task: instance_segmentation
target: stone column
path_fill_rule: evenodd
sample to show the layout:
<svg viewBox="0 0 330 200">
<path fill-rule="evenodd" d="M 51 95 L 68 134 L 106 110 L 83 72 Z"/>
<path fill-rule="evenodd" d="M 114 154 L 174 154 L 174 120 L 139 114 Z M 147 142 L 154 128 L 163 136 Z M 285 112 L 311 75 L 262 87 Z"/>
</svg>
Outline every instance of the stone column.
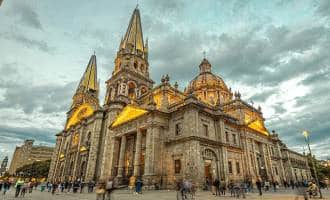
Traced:
<svg viewBox="0 0 330 200">
<path fill-rule="evenodd" d="M 121 141 L 120 152 L 119 156 L 118 169 L 117 177 L 122 177 L 123 173 L 124 163 L 125 152 L 126 146 L 126 137 L 125 135 L 121 137 Z"/>
<path fill-rule="evenodd" d="M 141 142 L 142 134 L 140 129 L 137 130 L 136 139 L 135 149 L 134 162 L 134 169 L 133 176 L 137 177 L 137 176 L 141 175 L 139 174 L 140 172 L 140 164 L 141 148 Z"/>
<path fill-rule="evenodd" d="M 161 150 L 160 137 L 161 127 L 155 125 L 151 125 L 147 130 L 146 137 L 146 141 L 145 162 L 145 171 L 143 179 L 145 184 L 153 187 L 155 183 L 159 183 L 160 179 L 159 178 L 161 177 L 156 175 L 160 175 L 161 167 L 161 160 L 160 156 Z"/>
<path fill-rule="evenodd" d="M 152 149 L 150 148 L 152 148 L 151 143 L 152 132 L 150 128 L 148 128 L 146 132 L 146 141 L 145 158 L 145 164 L 144 175 L 151 175 L 151 160 L 150 156 L 151 158 L 151 153 Z"/>
<path fill-rule="evenodd" d="M 99 148 L 102 143 L 100 145 L 101 132 L 103 121 L 103 113 L 99 112 L 98 112 L 95 117 L 97 119 L 95 119 L 92 131 L 91 130 L 92 134 L 91 144 L 89 149 L 88 160 L 87 164 L 86 169 L 85 181 L 95 180 L 96 179 L 97 161 L 102 157 L 99 157 Z"/>
</svg>

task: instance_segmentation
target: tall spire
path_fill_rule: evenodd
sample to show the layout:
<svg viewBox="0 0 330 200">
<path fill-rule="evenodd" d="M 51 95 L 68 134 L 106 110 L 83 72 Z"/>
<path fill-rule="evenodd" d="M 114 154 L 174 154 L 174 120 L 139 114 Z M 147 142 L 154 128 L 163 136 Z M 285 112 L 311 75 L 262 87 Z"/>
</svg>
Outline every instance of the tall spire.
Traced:
<svg viewBox="0 0 330 200">
<path fill-rule="evenodd" d="M 93 91 L 97 92 L 98 91 L 97 74 L 97 65 L 95 52 L 91 57 L 88 64 L 86 69 L 82 77 L 78 86 L 77 91 L 85 92 L 89 91 Z"/>
<path fill-rule="evenodd" d="M 138 50 L 142 52 L 144 52 L 143 36 L 141 22 L 140 13 L 138 7 L 136 7 L 131 17 L 125 36 L 123 40 L 123 46 L 122 44 L 121 48 L 126 48 L 130 46 L 128 45 L 132 45 L 132 46 L 135 51 Z"/>
</svg>

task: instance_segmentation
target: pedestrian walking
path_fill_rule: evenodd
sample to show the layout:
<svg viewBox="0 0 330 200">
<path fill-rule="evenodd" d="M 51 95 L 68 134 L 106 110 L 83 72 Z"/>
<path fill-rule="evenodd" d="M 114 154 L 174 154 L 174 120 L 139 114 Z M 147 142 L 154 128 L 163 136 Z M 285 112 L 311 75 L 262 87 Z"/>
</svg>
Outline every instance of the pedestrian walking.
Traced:
<svg viewBox="0 0 330 200">
<path fill-rule="evenodd" d="M 177 196 L 177 200 L 180 200 L 180 195 L 182 200 L 183 196 L 183 185 L 182 180 L 178 180 L 176 183 L 176 188 Z"/>
<path fill-rule="evenodd" d="M 22 186 L 20 196 L 23 197 L 24 197 L 29 188 L 29 183 L 26 181 L 25 181 Z"/>
<path fill-rule="evenodd" d="M 273 181 L 273 186 L 274 192 L 277 192 L 277 188 L 278 182 L 277 181 Z"/>
<path fill-rule="evenodd" d="M 87 185 L 89 186 L 87 186 L 88 188 L 88 193 L 92 193 L 94 188 L 95 183 L 93 183 L 95 182 L 90 180 Z"/>
<path fill-rule="evenodd" d="M 86 184 L 82 181 L 80 184 L 80 193 L 83 193 L 85 185 Z"/>
<path fill-rule="evenodd" d="M 260 178 L 258 178 L 256 182 L 257 188 L 259 192 L 259 195 L 262 196 L 262 183 Z"/>
<path fill-rule="evenodd" d="M 102 181 L 100 181 L 96 186 L 96 200 L 105 200 L 105 191 L 106 193 L 105 188 L 105 183 Z"/>
<path fill-rule="evenodd" d="M 265 191 L 269 191 L 270 185 L 269 181 L 267 179 L 264 184 L 265 186 Z"/>
<path fill-rule="evenodd" d="M 73 193 L 77 193 L 78 189 L 79 187 L 80 189 L 80 182 L 81 181 L 77 180 L 73 182 Z"/>
<path fill-rule="evenodd" d="M 64 191 L 65 186 L 63 182 L 61 182 L 59 186 L 61 193 L 65 192 Z"/>
<path fill-rule="evenodd" d="M 1 192 L 3 187 L 4 181 L 2 180 L 0 180 L 0 192 Z"/>
<path fill-rule="evenodd" d="M 70 180 L 68 183 L 68 188 L 67 192 L 69 193 L 71 189 L 73 186 L 73 182 Z"/>
<path fill-rule="evenodd" d="M 214 185 L 215 187 L 215 194 L 216 196 L 220 196 L 220 183 L 219 179 L 215 179 Z"/>
<path fill-rule="evenodd" d="M 33 183 L 31 180 L 29 183 L 28 181 L 28 189 L 29 193 L 32 193 L 34 184 Z"/>
<path fill-rule="evenodd" d="M 21 191 L 21 189 L 24 183 L 24 181 L 20 179 L 18 179 L 15 185 L 16 190 L 15 191 L 15 197 L 18 197 Z"/>
<path fill-rule="evenodd" d="M 52 190 L 51 188 L 52 193 L 51 191 L 52 195 L 54 195 L 57 189 L 58 185 L 58 183 L 54 182 L 52 185 Z"/>
<path fill-rule="evenodd" d="M 41 183 L 40 187 L 41 185 L 40 189 L 42 193 L 44 191 L 46 187 L 46 183 L 45 182 Z"/>
<path fill-rule="evenodd" d="M 9 189 L 10 185 L 10 184 L 8 180 L 5 180 L 3 184 L 3 194 L 4 196 Z"/>
<path fill-rule="evenodd" d="M 109 178 L 108 182 L 107 182 L 106 186 L 107 200 L 110 200 L 111 194 L 114 189 L 114 183 L 112 178 Z"/>
<path fill-rule="evenodd" d="M 225 196 L 226 194 L 226 190 L 227 188 L 226 183 L 223 179 L 223 181 L 221 181 L 220 185 L 220 189 L 221 195 Z"/>
<path fill-rule="evenodd" d="M 229 184 L 228 185 L 228 189 L 230 190 L 231 196 L 234 196 L 235 195 L 234 190 L 234 184 L 232 180 L 231 180 Z"/>
<path fill-rule="evenodd" d="M 140 178 L 137 178 L 135 185 L 137 195 L 138 194 L 142 194 L 142 190 L 143 182 Z"/>
<path fill-rule="evenodd" d="M 238 196 L 243 196 L 241 197 L 245 199 L 246 198 L 247 184 L 244 182 L 242 182 L 240 186 L 240 195 Z"/>
</svg>

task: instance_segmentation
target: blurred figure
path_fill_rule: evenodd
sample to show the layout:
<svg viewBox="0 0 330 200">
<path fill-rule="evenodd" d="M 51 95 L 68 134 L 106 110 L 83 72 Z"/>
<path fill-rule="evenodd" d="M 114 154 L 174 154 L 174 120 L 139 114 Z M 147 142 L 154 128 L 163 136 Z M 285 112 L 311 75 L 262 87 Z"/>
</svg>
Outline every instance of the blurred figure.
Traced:
<svg viewBox="0 0 330 200">
<path fill-rule="evenodd" d="M 106 186 L 104 182 L 102 181 L 100 181 L 96 186 L 96 200 L 105 200 L 105 190 Z"/>
<path fill-rule="evenodd" d="M 112 178 L 109 178 L 108 183 L 107 181 L 106 187 L 107 199 L 110 200 L 111 194 L 114 189 L 114 183 Z"/>
<path fill-rule="evenodd" d="M 221 195 L 225 196 L 226 192 L 226 182 L 225 181 L 221 181 L 220 188 Z"/>
<path fill-rule="evenodd" d="M 256 185 L 259 192 L 259 195 L 262 196 L 262 183 L 260 177 L 259 177 L 256 182 Z"/>
<path fill-rule="evenodd" d="M 142 194 L 143 180 L 142 182 L 141 178 L 138 177 L 135 184 L 136 189 L 136 193 L 138 194 Z"/>
<path fill-rule="evenodd" d="M 80 187 L 80 193 L 83 193 L 85 185 L 86 184 L 82 181 L 81 180 Z"/>
<path fill-rule="evenodd" d="M 58 185 L 57 181 L 56 183 L 55 181 L 52 185 L 52 190 L 51 188 L 52 194 L 53 195 L 54 195 L 57 189 Z"/>
<path fill-rule="evenodd" d="M 92 193 L 95 185 L 94 181 L 89 181 L 88 184 L 88 193 Z"/>
<path fill-rule="evenodd" d="M 20 179 L 18 179 L 15 185 L 16 190 L 15 193 L 15 197 L 18 197 L 21 191 L 21 189 L 24 183 L 24 181 Z"/>
<path fill-rule="evenodd" d="M 3 183 L 3 195 L 5 195 L 8 190 L 9 190 L 10 184 L 8 180 L 5 180 Z"/>
</svg>

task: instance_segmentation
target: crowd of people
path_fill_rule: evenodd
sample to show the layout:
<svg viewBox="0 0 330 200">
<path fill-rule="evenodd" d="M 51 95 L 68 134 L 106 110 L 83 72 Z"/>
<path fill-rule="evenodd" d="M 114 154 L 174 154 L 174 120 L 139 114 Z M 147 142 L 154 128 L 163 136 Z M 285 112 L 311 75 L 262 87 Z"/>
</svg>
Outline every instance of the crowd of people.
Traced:
<svg viewBox="0 0 330 200">
<path fill-rule="evenodd" d="M 217 179 L 212 180 L 206 179 L 204 186 L 204 190 L 208 190 L 212 192 L 213 195 L 218 196 L 225 196 L 227 189 L 230 193 L 230 196 L 237 198 L 246 198 L 246 194 L 250 192 L 254 191 L 253 185 L 252 181 L 242 181 L 242 182 L 230 180 L 228 186 L 225 181 L 221 181 Z M 303 195 L 307 200 L 307 196 L 314 197 L 318 195 L 319 188 L 318 187 L 314 180 L 309 181 L 305 180 L 301 182 L 288 181 L 283 181 L 283 189 L 287 189 L 290 188 L 298 192 L 297 195 Z M 263 194 L 263 192 L 267 192 L 273 189 L 275 193 L 279 188 L 279 181 L 274 181 L 262 180 L 260 177 L 256 180 L 255 185 L 258 193 L 261 197 Z"/>
<path fill-rule="evenodd" d="M 40 192 L 48 192 L 52 194 L 59 193 L 82 193 L 86 192 L 91 193 L 95 192 L 97 200 L 111 199 L 110 197 L 113 191 L 119 187 L 112 177 L 105 181 L 100 181 L 96 183 L 93 181 L 85 182 L 78 179 L 74 181 L 52 182 L 43 182 L 41 183 L 22 178 L 19 178 L 14 181 L 8 181 L 10 179 L 0 180 L 0 194 L 1 192 L 4 196 L 10 188 L 13 187 L 15 192 L 15 197 L 24 197 L 26 193 L 32 193 L 33 189 L 40 188 Z M 251 181 L 242 181 L 242 182 L 230 180 L 228 184 L 223 180 L 215 179 L 214 180 L 206 179 L 206 180 L 203 186 L 203 190 L 209 191 L 216 196 L 226 196 L 226 194 L 236 198 L 246 198 L 246 194 L 252 192 L 257 192 L 261 197 L 263 193 L 272 190 L 276 193 L 280 185 L 277 181 L 262 180 L 259 176 L 254 185 Z M 282 182 L 283 189 L 291 189 L 297 191 L 297 195 L 303 195 L 306 199 L 318 196 L 319 192 L 319 188 L 314 180 L 309 181 L 305 180 L 301 182 L 287 181 Z M 178 180 L 176 184 L 177 200 L 194 199 L 197 189 L 197 187 L 195 183 L 189 180 L 183 179 L 185 180 Z M 140 176 L 135 179 L 135 194 L 142 194 L 143 182 Z M 252 188 L 255 184 L 256 188 Z M 154 189 L 157 189 L 156 184 Z"/>
<path fill-rule="evenodd" d="M 79 179 L 78 179 L 74 181 L 69 181 L 55 182 L 51 183 L 51 182 L 42 183 L 41 186 L 41 192 L 45 191 L 46 190 L 51 193 L 54 194 L 57 192 L 64 193 L 71 193 L 69 192 L 76 193 L 81 193 L 85 192 L 86 187 L 87 188 L 87 192 L 90 193 L 94 192 L 95 183 L 94 181 L 84 182 Z"/>
</svg>

